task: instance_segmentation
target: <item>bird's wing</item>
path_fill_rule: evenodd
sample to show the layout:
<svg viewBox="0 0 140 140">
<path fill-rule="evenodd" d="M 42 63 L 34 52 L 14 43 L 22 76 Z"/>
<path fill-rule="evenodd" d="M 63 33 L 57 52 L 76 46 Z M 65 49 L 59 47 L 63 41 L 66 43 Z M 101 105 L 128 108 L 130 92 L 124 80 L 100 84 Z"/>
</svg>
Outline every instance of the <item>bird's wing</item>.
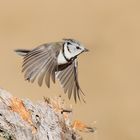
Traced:
<svg viewBox="0 0 140 140">
<path fill-rule="evenodd" d="M 38 79 L 38 84 L 41 86 L 45 77 L 46 86 L 50 87 L 50 76 L 52 79 L 54 83 L 55 81 L 55 70 L 57 66 L 57 57 L 59 53 L 60 49 L 60 47 L 57 43 L 56 46 L 53 44 L 45 44 L 36 48 L 31 51 L 26 55 L 25 55 L 22 67 L 23 67 L 22 71 L 25 72 L 25 76 L 24 74 L 25 79 L 31 82 L 34 82 L 37 77 Z"/>
<path fill-rule="evenodd" d="M 78 65 L 78 61 L 77 63 L 76 58 L 68 67 L 63 70 L 58 72 L 57 74 L 57 78 L 60 82 L 63 88 L 64 88 L 64 92 L 69 94 L 68 95 L 69 99 L 70 99 L 72 94 L 73 94 L 75 102 L 77 101 L 77 97 L 78 97 L 79 101 L 81 96 L 83 100 L 85 103 L 83 96 L 84 94 L 81 89 L 79 85 L 78 78 L 78 71 L 77 73 Z"/>
</svg>

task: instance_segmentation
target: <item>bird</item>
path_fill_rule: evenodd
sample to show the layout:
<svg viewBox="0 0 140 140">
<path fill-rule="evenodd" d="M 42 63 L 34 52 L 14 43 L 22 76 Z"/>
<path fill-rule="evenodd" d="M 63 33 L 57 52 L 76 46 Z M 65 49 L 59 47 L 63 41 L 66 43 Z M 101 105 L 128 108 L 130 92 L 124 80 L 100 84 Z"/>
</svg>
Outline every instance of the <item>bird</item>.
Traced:
<svg viewBox="0 0 140 140">
<path fill-rule="evenodd" d="M 78 60 L 77 58 L 81 53 L 90 51 L 88 49 L 84 47 L 84 45 L 77 40 L 73 39 L 62 39 L 62 41 L 53 42 L 47 43 L 40 45 L 35 48 L 30 50 L 22 49 L 16 49 L 15 52 L 19 55 L 23 57 L 22 72 L 24 72 L 24 79 L 32 83 L 37 79 L 39 87 L 40 85 L 41 87 L 44 81 L 45 81 L 47 87 L 50 88 L 50 80 L 51 78 L 54 84 L 56 80 L 57 79 L 60 83 L 61 87 L 63 88 L 64 92 L 68 94 L 68 98 L 71 99 L 72 94 L 75 101 L 76 103 L 78 98 L 81 102 L 81 97 L 84 102 L 85 102 L 84 97 L 85 95 L 81 88 L 79 84 L 78 77 Z"/>
</svg>

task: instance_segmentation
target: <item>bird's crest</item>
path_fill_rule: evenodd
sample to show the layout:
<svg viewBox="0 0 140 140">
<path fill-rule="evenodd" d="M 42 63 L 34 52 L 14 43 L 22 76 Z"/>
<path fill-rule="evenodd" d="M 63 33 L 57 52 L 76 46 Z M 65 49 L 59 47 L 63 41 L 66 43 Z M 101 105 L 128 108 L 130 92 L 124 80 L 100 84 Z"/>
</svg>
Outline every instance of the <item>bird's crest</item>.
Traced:
<svg viewBox="0 0 140 140">
<path fill-rule="evenodd" d="M 78 40 L 72 39 L 68 38 L 70 39 L 63 38 L 64 41 L 67 42 L 71 42 L 75 43 L 79 45 L 81 44 Z"/>
</svg>

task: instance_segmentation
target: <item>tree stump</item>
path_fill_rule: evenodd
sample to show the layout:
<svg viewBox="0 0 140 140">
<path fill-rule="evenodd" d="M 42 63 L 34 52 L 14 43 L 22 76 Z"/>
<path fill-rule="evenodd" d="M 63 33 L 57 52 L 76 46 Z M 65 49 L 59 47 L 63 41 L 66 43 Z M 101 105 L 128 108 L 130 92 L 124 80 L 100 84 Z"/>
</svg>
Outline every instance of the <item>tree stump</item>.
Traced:
<svg viewBox="0 0 140 140">
<path fill-rule="evenodd" d="M 65 108 L 65 104 L 61 97 L 53 98 L 46 98 L 42 101 L 34 104 L 28 99 L 19 99 L 15 97 L 14 97 L 9 93 L 6 91 L 2 89 L 0 89 L 0 136 L 8 140 L 82 140 L 82 137 L 78 134 L 78 130 L 83 131 L 90 132 L 94 132 L 95 128 L 87 126 L 87 125 L 79 121 L 74 121 L 74 123 L 71 122 L 72 109 L 70 108 Z"/>
</svg>

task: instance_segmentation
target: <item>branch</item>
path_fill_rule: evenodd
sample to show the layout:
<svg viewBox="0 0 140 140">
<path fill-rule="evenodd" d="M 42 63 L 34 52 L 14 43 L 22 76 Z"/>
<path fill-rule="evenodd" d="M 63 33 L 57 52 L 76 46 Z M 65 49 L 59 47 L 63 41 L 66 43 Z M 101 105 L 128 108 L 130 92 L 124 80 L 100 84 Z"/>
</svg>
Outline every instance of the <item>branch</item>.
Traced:
<svg viewBox="0 0 140 140">
<path fill-rule="evenodd" d="M 29 99 L 23 100 L 17 98 L 12 96 L 11 94 L 6 91 L 2 89 L 0 89 L 0 136 L 1 136 L 8 140 L 82 140 L 82 137 L 78 134 L 78 130 L 85 132 L 94 132 L 95 129 L 86 125 L 79 121 L 74 121 L 73 125 L 71 122 L 72 109 L 70 108 L 65 108 L 65 104 L 61 97 L 55 98 L 54 99 L 50 98 L 45 98 L 45 100 L 44 101 L 33 104 Z"/>
</svg>

